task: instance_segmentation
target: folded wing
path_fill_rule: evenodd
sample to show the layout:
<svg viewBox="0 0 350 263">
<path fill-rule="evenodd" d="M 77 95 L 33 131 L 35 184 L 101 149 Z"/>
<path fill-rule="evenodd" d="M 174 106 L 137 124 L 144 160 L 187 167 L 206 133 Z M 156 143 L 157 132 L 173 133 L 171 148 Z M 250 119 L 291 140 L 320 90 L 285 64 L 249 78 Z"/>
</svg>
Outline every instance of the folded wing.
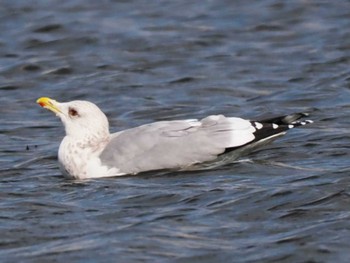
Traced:
<svg viewBox="0 0 350 263">
<path fill-rule="evenodd" d="M 180 168 L 203 162 L 212 161 L 225 152 L 224 150 L 245 145 L 255 139 L 254 133 L 256 129 L 250 121 L 239 118 L 228 118 L 222 115 L 214 115 L 200 120 L 164 121 L 145 125 L 120 132 L 113 135 L 111 140 L 100 156 L 102 164 L 112 167 L 118 168 L 121 173 L 136 173 L 153 170 Z"/>
</svg>

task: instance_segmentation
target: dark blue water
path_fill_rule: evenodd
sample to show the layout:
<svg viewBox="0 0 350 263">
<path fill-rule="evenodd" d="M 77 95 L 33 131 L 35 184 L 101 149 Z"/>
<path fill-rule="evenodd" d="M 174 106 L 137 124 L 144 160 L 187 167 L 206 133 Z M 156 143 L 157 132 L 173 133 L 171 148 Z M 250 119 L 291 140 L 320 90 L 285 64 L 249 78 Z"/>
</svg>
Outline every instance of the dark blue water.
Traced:
<svg viewBox="0 0 350 263">
<path fill-rule="evenodd" d="M 0 262 L 350 262 L 350 172 L 349 168 L 350 146 L 350 5 L 349 1 L 287 1 L 275 0 L 253 1 L 84 1 L 7 1 L 0 3 L 0 109 L 1 113 L 0 184 Z M 209 171 L 144 175 L 83 181 L 69 181 L 62 177 L 57 165 L 57 150 L 64 133 L 61 122 L 34 102 L 40 96 L 48 96 L 60 101 L 83 99 L 95 102 L 108 114 L 112 132 L 158 120 L 204 117 L 214 113 L 251 118 L 305 111 L 310 112 L 315 124 L 291 132 L 271 145 L 232 164 Z"/>
</svg>

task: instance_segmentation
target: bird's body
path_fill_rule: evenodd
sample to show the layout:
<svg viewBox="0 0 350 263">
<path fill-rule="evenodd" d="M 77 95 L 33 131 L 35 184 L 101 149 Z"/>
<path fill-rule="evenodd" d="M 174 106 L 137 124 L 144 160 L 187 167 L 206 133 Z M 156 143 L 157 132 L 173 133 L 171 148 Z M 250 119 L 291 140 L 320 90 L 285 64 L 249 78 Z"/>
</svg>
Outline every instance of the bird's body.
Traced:
<svg viewBox="0 0 350 263">
<path fill-rule="evenodd" d="M 67 177 L 80 179 L 135 174 L 148 171 L 168 169 L 187 170 L 211 167 L 224 163 L 231 162 L 243 154 L 271 141 L 284 134 L 289 129 L 312 122 L 310 121 L 296 121 L 307 114 L 295 114 L 259 121 L 251 121 L 240 118 L 217 115 L 209 116 L 201 120 L 192 119 L 188 120 L 164 121 L 148 124 L 111 134 L 109 132 L 108 120 L 101 110 L 91 102 L 83 101 L 74 101 L 66 103 L 60 103 L 48 98 L 39 98 L 38 103 L 56 113 L 61 119 L 65 126 L 66 134 L 60 146 L 58 155 L 61 170 Z"/>
</svg>

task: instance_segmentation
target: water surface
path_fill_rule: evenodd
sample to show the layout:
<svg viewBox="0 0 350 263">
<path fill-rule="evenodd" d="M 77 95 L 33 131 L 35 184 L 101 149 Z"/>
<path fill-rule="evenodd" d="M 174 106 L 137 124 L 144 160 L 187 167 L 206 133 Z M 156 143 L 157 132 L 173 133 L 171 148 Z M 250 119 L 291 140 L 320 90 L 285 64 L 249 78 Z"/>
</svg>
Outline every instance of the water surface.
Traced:
<svg viewBox="0 0 350 263">
<path fill-rule="evenodd" d="M 0 8 L 0 104 L 1 116 L 0 133 L 1 143 L 0 158 L 1 216 L 0 261 L 5 262 L 290 262 L 349 262 L 350 226 L 349 168 L 350 84 L 350 5 L 348 1 L 287 1 L 275 0 L 253 1 L 79 1 L 51 1 L 2 1 Z M 34 103 L 42 95 L 62 101 L 85 99 L 97 103 L 109 117 L 112 132 L 154 121 L 187 118 L 198 118 L 217 113 L 251 119 L 300 111 L 309 111 L 315 124 L 291 132 L 271 145 L 233 164 L 209 171 L 161 174 L 149 173 L 145 175 L 82 181 L 69 181 L 62 177 L 57 165 L 57 150 L 64 132 L 60 121 Z"/>
</svg>

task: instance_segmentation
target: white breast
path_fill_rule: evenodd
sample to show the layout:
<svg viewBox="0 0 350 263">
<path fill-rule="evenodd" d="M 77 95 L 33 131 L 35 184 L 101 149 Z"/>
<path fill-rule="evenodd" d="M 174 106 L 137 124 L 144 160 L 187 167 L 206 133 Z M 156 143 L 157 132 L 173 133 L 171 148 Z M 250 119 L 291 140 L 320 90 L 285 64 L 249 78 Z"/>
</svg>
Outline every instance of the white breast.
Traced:
<svg viewBox="0 0 350 263">
<path fill-rule="evenodd" d="M 99 156 L 102 150 L 98 149 L 94 149 L 87 147 L 81 147 L 77 142 L 66 136 L 61 143 L 58 154 L 60 169 L 65 176 L 65 177 L 73 179 L 79 179 L 94 178 L 111 176 L 124 175 L 116 168 L 110 168 L 102 165 Z"/>
</svg>

